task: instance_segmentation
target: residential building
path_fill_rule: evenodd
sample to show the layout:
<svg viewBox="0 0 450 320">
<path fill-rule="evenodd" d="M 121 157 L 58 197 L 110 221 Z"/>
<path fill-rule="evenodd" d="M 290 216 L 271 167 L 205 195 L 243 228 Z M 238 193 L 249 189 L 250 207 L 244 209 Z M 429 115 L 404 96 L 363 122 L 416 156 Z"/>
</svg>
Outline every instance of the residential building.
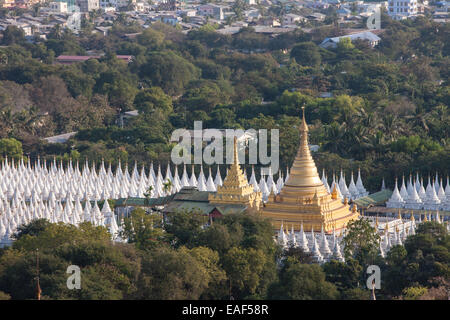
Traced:
<svg viewBox="0 0 450 320">
<path fill-rule="evenodd" d="M 299 22 L 301 22 L 306 20 L 307 19 L 299 15 L 293 14 L 287 14 L 283 16 L 283 25 L 288 25 L 295 24 Z"/>
<path fill-rule="evenodd" d="M 117 5 L 117 0 L 100 0 L 99 3 L 100 7 L 104 9 L 105 8 L 114 7 L 114 9 Z"/>
<path fill-rule="evenodd" d="M 51 11 L 51 12 L 62 13 L 67 13 L 68 11 L 68 6 L 67 2 L 50 2 L 49 6 Z"/>
<path fill-rule="evenodd" d="M 207 5 L 202 5 L 196 8 L 199 15 L 204 16 L 210 16 L 215 18 L 219 20 L 223 20 L 224 18 L 224 11 L 222 6 L 215 5 L 211 4 L 205 4 Z"/>
<path fill-rule="evenodd" d="M 160 21 L 164 23 L 169 24 L 174 26 L 178 23 L 182 21 L 182 18 L 179 17 L 175 15 L 171 15 L 167 14 L 168 15 L 160 15 L 156 17 L 155 16 L 155 20 Z"/>
<path fill-rule="evenodd" d="M 99 0 L 76 0 L 76 5 L 80 8 L 80 12 L 84 13 L 87 12 L 100 9 L 100 7 Z"/>
<path fill-rule="evenodd" d="M 342 38 L 350 38 L 351 41 L 358 40 L 356 39 L 368 41 L 371 46 L 373 47 L 377 45 L 381 39 L 376 35 L 373 33 L 369 31 L 364 31 L 366 32 L 361 32 L 347 35 L 338 37 L 328 38 L 324 39 L 320 46 L 327 49 L 328 48 L 336 48 L 338 43 L 339 43 Z"/>
<path fill-rule="evenodd" d="M 56 58 L 56 62 L 62 64 L 71 64 L 79 62 L 83 62 L 88 60 L 91 59 L 98 59 L 102 57 L 100 56 L 71 56 L 61 55 Z M 133 57 L 134 56 L 128 55 L 116 55 L 117 59 L 124 61 L 128 63 L 132 61 Z"/>
<path fill-rule="evenodd" d="M 418 11 L 418 5 L 417 0 L 389 0 L 388 5 L 388 13 L 393 19 L 400 20 L 408 17 L 417 15 Z"/>
</svg>

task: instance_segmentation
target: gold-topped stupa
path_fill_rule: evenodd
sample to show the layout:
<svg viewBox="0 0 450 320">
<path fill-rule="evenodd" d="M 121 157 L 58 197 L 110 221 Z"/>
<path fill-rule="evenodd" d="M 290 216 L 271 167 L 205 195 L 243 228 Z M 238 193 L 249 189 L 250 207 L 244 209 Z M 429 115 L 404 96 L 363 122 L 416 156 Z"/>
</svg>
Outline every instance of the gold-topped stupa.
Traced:
<svg viewBox="0 0 450 320">
<path fill-rule="evenodd" d="M 279 231 L 281 225 L 293 225 L 295 230 L 299 230 L 302 223 L 305 231 L 310 231 L 313 229 L 319 231 L 323 227 L 325 232 L 329 233 L 334 230 L 338 231 L 343 229 L 349 221 L 358 218 L 358 214 L 355 204 L 351 211 L 348 201 L 342 202 L 337 195 L 336 187 L 330 194 L 325 187 L 320 178 L 314 161 L 311 155 L 308 143 L 308 127 L 305 120 L 304 107 L 302 121 L 300 128 L 300 143 L 299 148 L 290 171 L 289 178 L 278 195 L 270 195 L 268 201 L 262 211 L 262 215 L 272 219 L 274 228 Z"/>
<path fill-rule="evenodd" d="M 247 180 L 242 171 L 239 162 L 237 144 L 237 138 L 234 136 L 234 160 L 223 182 L 223 185 L 217 187 L 217 192 L 209 194 L 208 199 L 211 204 L 224 204 L 228 205 L 233 204 L 239 204 L 247 206 L 247 208 L 254 211 L 259 211 L 262 199 L 262 192 L 254 192 L 253 186 L 249 185 Z"/>
</svg>

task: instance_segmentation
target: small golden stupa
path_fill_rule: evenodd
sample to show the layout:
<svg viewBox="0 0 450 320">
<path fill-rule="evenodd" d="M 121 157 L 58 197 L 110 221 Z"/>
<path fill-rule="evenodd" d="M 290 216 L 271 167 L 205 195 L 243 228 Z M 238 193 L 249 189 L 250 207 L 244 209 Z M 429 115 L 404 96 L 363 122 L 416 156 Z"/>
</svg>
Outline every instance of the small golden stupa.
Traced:
<svg viewBox="0 0 450 320">
<path fill-rule="evenodd" d="M 262 192 L 254 192 L 253 186 L 249 185 L 247 179 L 244 175 L 239 163 L 237 144 L 237 138 L 234 136 L 234 160 L 223 182 L 223 185 L 217 187 L 217 192 L 209 194 L 208 199 L 211 204 L 218 204 L 223 205 L 238 204 L 247 206 L 247 208 L 254 211 L 259 211 L 262 199 Z"/>
<path fill-rule="evenodd" d="M 338 231 L 344 229 L 348 222 L 358 218 L 358 213 L 355 204 L 351 210 L 348 202 L 342 203 L 337 194 L 336 187 L 330 194 L 325 187 L 320 178 L 308 145 L 308 127 L 305 120 L 304 107 L 303 108 L 303 116 L 300 128 L 300 143 L 299 148 L 290 171 L 289 178 L 278 195 L 271 194 L 268 201 L 262 211 L 262 217 L 272 218 L 274 229 L 279 230 L 281 225 L 294 225 L 296 230 L 303 224 L 304 231 L 319 230 L 323 227 L 325 232 L 329 233 L 334 230 Z"/>
</svg>

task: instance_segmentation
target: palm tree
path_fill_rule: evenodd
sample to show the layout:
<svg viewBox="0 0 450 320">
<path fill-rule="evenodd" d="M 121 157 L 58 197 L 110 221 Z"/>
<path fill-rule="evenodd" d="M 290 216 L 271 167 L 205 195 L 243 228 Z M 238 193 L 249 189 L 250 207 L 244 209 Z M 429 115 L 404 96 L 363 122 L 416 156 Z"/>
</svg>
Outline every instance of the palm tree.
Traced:
<svg viewBox="0 0 450 320">
<path fill-rule="evenodd" d="M 388 113 L 389 114 L 385 114 L 382 120 L 383 120 L 384 133 L 385 133 L 388 140 L 392 141 L 397 132 L 396 125 L 397 121 L 397 117 L 395 115 Z"/>
<path fill-rule="evenodd" d="M 404 117 L 410 119 L 414 126 L 422 127 L 425 131 L 429 131 L 429 128 L 427 124 L 429 116 L 425 111 L 423 107 L 417 106 L 414 112 L 411 116 L 406 116 Z"/>
<path fill-rule="evenodd" d="M 145 202 L 144 200 L 146 206 L 150 205 L 149 204 L 150 199 L 152 195 L 154 187 L 153 186 L 149 186 L 146 193 L 144 193 L 145 198 Z"/>
<path fill-rule="evenodd" d="M 385 149 L 384 136 L 382 132 L 380 131 L 379 131 L 374 135 L 369 137 L 369 144 L 370 148 L 374 151 L 377 156 L 379 156 Z"/>
<path fill-rule="evenodd" d="M 14 116 L 10 108 L 3 109 L 5 110 L 0 111 L 0 126 L 1 130 L 0 131 L 2 136 L 8 136 L 10 132 L 14 130 L 15 126 Z"/>
<path fill-rule="evenodd" d="M 325 140 L 327 141 L 324 145 L 325 150 L 330 151 L 328 152 L 339 153 L 342 149 L 344 144 L 343 143 L 344 137 L 346 133 L 346 129 L 344 125 L 345 124 L 339 124 L 336 122 L 334 122 L 329 125 L 325 127 Z"/>
<path fill-rule="evenodd" d="M 62 37 L 62 29 L 60 24 L 56 24 L 53 28 L 51 32 L 51 35 L 56 39 L 61 39 Z"/>
<path fill-rule="evenodd" d="M 168 180 L 164 183 L 163 184 L 163 189 L 166 194 L 169 194 L 171 191 L 173 184 L 171 180 L 170 179 L 166 179 Z"/>
</svg>

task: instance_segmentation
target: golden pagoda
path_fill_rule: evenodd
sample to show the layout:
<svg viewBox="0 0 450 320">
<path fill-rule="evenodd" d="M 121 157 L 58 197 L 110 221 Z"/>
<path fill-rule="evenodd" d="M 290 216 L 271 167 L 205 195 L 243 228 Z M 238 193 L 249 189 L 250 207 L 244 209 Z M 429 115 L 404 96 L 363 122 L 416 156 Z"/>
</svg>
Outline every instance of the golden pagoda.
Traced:
<svg viewBox="0 0 450 320">
<path fill-rule="evenodd" d="M 220 204 L 224 205 L 236 204 L 245 205 L 249 209 L 255 211 L 259 211 L 262 199 L 262 192 L 254 192 L 253 186 L 249 185 L 247 179 L 244 175 L 239 163 L 237 144 L 237 138 L 234 136 L 234 161 L 227 173 L 222 186 L 217 186 L 217 192 L 209 194 L 208 199 L 211 204 Z"/>
<path fill-rule="evenodd" d="M 351 210 L 347 200 L 343 204 L 337 195 L 336 187 L 332 190 L 331 194 L 327 191 L 320 178 L 308 145 L 308 127 L 305 120 L 304 107 L 302 107 L 303 111 L 303 116 L 300 128 L 300 143 L 299 148 L 290 171 L 289 178 L 278 195 L 271 194 L 268 201 L 262 211 L 262 216 L 272 219 L 274 228 L 278 231 L 283 223 L 285 225 L 292 224 L 299 227 L 302 223 L 305 231 L 320 230 L 323 225 L 325 233 L 329 233 L 334 230 L 338 231 L 344 229 L 348 222 L 358 218 L 358 213 L 354 204 Z"/>
</svg>

